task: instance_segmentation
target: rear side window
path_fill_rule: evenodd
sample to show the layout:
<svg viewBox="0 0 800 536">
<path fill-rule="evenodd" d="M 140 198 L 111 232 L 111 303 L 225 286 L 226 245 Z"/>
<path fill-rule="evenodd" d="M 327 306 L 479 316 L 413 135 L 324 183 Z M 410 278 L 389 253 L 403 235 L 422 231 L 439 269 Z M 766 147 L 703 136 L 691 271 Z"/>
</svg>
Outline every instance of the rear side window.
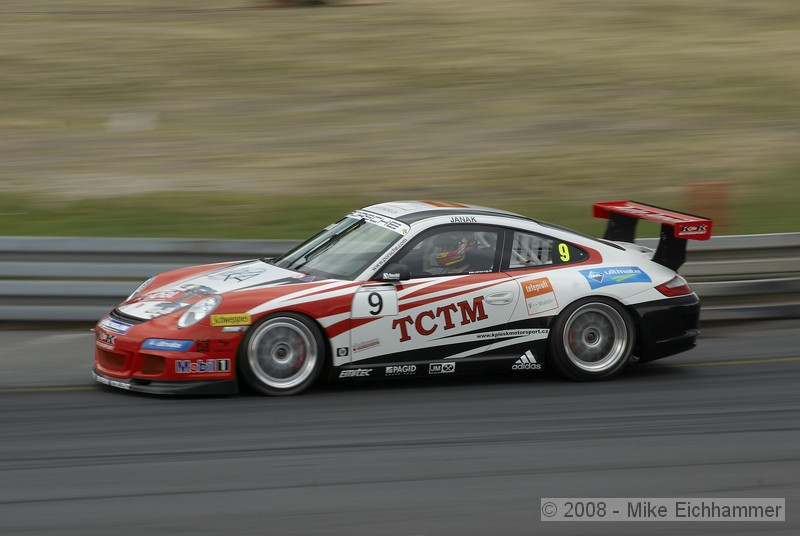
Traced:
<svg viewBox="0 0 800 536">
<path fill-rule="evenodd" d="M 589 256 L 586 252 L 572 244 L 539 234 L 517 231 L 513 231 L 508 269 L 522 269 L 540 266 L 566 264 L 585 260 Z"/>
</svg>

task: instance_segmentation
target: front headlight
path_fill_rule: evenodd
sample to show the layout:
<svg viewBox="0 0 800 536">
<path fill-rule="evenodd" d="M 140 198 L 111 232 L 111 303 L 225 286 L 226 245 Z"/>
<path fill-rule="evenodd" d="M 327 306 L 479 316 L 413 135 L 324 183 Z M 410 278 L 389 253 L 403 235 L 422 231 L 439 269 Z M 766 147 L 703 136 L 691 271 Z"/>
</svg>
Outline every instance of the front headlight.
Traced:
<svg viewBox="0 0 800 536">
<path fill-rule="evenodd" d="M 185 328 L 195 324 L 213 312 L 218 307 L 222 300 L 221 296 L 215 295 L 203 299 L 190 306 L 179 319 L 177 323 L 178 328 Z"/>
</svg>

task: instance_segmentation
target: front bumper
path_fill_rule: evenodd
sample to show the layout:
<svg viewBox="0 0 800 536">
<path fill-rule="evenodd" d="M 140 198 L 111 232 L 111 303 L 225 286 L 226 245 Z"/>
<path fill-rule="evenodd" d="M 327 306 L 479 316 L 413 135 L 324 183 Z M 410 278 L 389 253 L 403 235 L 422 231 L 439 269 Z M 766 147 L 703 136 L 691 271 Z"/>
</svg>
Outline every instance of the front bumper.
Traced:
<svg viewBox="0 0 800 536">
<path fill-rule="evenodd" d="M 140 322 L 118 315 L 115 310 L 95 327 L 96 337 L 94 367 L 94 379 L 102 384 L 126 390 L 158 394 L 230 394 L 238 392 L 236 377 L 236 353 L 242 336 L 242 332 L 223 332 L 222 328 L 199 324 L 183 330 L 177 330 L 174 325 L 175 320 L 166 317 Z"/>
<path fill-rule="evenodd" d="M 639 362 L 646 362 L 676 354 L 693 348 L 696 344 L 696 338 L 699 334 L 700 301 L 696 294 L 633 305 L 632 309 L 637 316 L 637 323 L 639 327 L 637 346 L 634 354 L 639 358 Z"/>
</svg>

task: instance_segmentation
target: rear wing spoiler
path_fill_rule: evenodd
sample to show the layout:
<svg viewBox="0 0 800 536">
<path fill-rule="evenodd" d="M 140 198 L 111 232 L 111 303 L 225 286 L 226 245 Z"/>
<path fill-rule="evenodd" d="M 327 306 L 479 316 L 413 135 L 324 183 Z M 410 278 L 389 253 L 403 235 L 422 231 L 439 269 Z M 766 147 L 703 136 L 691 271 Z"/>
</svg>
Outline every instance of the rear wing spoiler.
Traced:
<svg viewBox="0 0 800 536">
<path fill-rule="evenodd" d="M 660 239 L 652 261 L 676 271 L 685 261 L 687 240 L 708 240 L 711 236 L 712 220 L 707 218 L 665 209 L 633 201 L 596 202 L 593 206 L 593 217 L 609 219 L 603 239 L 607 240 L 633 243 L 635 238 L 635 230 L 638 220 L 647 220 L 661 224 Z"/>
</svg>

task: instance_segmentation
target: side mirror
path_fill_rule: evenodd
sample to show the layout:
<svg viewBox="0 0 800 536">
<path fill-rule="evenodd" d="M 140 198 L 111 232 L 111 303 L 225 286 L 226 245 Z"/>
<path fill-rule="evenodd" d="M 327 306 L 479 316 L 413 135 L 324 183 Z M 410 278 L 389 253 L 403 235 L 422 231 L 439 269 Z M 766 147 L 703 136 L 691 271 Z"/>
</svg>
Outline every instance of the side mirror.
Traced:
<svg viewBox="0 0 800 536">
<path fill-rule="evenodd" d="M 379 281 L 392 282 L 398 282 L 411 279 L 411 275 L 409 267 L 405 264 L 401 263 L 390 263 L 379 270 L 374 279 Z"/>
</svg>

